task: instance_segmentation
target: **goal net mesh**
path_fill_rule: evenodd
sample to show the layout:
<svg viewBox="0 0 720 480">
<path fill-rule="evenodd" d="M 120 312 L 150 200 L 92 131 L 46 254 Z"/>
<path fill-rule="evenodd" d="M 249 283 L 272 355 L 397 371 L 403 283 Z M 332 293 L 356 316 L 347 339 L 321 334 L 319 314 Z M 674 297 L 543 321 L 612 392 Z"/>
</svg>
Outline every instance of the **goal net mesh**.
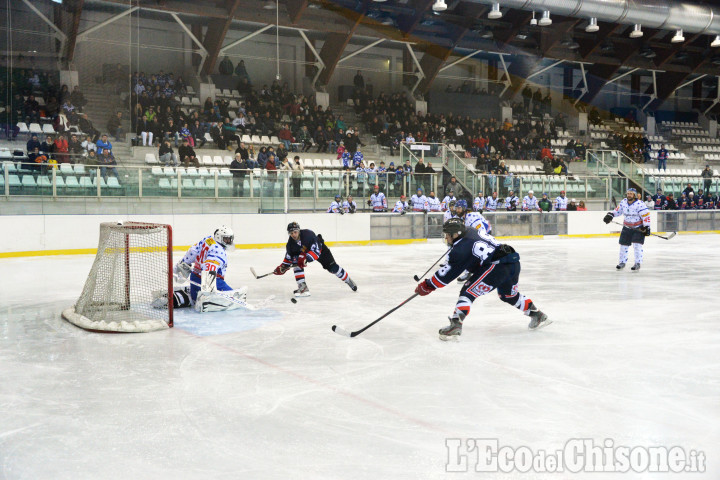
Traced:
<svg viewBox="0 0 720 480">
<path fill-rule="evenodd" d="M 159 309 L 152 306 L 153 300 L 162 295 L 172 296 L 172 236 L 170 225 L 127 222 L 120 225 L 113 223 L 102 223 L 96 257 L 82 292 L 74 307 L 63 312 L 63 316 L 72 323 L 89 330 L 127 332 L 143 332 L 172 327 L 172 300 L 168 308 Z"/>
</svg>

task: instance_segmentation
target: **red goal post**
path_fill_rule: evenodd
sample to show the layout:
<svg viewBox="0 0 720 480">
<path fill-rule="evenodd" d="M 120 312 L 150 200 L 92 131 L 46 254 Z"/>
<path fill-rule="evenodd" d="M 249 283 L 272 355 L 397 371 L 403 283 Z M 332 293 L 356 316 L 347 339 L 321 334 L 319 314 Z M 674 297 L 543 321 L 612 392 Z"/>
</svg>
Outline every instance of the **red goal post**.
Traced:
<svg viewBox="0 0 720 480">
<path fill-rule="evenodd" d="M 173 309 L 172 305 L 173 285 L 172 230 L 171 225 L 139 222 L 111 223 L 101 223 L 97 253 L 83 290 L 75 305 L 63 311 L 63 317 L 70 322 L 86 330 L 102 332 L 146 332 L 173 327 Z M 152 306 L 153 300 L 167 294 L 168 308 L 159 309 Z"/>
</svg>

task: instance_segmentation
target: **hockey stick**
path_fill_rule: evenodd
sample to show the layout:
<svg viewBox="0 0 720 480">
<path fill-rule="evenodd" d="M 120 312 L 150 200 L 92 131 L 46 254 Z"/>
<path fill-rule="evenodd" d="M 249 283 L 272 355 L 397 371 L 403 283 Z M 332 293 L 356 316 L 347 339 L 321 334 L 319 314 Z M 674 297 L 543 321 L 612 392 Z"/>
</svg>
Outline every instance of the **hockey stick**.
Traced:
<svg viewBox="0 0 720 480">
<path fill-rule="evenodd" d="M 411 300 L 420 294 L 416 293 L 411 296 L 395 307 L 390 310 L 374 321 L 363 328 L 357 331 L 349 332 L 342 328 L 336 325 L 332 325 L 332 330 L 336 333 L 349 337 L 354 337 L 360 334 L 386 317 L 403 306 Z"/>
<path fill-rule="evenodd" d="M 672 232 L 667 236 L 665 236 L 654 233 L 651 232 L 650 235 L 658 237 L 665 240 L 669 240 L 673 238 L 673 237 L 677 235 L 677 232 Z M 611 223 L 625 227 L 625 225 L 615 221 Z M 638 229 L 634 229 L 632 230 L 636 230 Z"/>
<path fill-rule="evenodd" d="M 250 267 L 250 270 L 253 275 L 256 279 L 264 278 L 265 277 L 273 274 L 275 272 L 266 273 L 268 274 L 257 275 L 257 274 L 253 267 Z"/>
<path fill-rule="evenodd" d="M 413 277 L 415 281 L 419 281 L 426 276 L 429 271 L 439 262 L 447 255 L 449 254 L 452 249 L 452 247 L 446 251 L 440 258 L 431 265 L 425 273 L 421 276 L 414 275 L 414 277 Z"/>
</svg>

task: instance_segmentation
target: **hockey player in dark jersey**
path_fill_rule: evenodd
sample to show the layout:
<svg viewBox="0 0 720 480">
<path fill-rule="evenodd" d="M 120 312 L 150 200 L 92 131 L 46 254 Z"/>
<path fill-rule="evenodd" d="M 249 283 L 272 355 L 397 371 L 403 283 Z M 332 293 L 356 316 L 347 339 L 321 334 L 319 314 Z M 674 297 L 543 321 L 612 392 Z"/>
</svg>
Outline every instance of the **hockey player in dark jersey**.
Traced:
<svg viewBox="0 0 720 480">
<path fill-rule="evenodd" d="M 286 246 L 286 254 L 284 260 L 274 271 L 274 275 L 284 275 L 292 266 L 294 271 L 298 287 L 294 292 L 295 296 L 301 297 L 310 295 L 309 289 L 306 282 L 304 270 L 307 263 L 318 261 L 324 269 L 335 275 L 347 284 L 353 291 L 357 291 L 357 287 L 344 269 L 337 265 L 329 248 L 325 244 L 321 235 L 317 235 L 310 229 L 300 229 L 298 222 L 291 222 L 286 229 L 290 237 Z"/>
<path fill-rule="evenodd" d="M 534 330 L 545 326 L 551 323 L 546 314 L 538 310 L 530 299 L 518 292 L 518 283 L 520 268 L 519 255 L 508 245 L 497 242 L 494 238 L 476 230 L 465 226 L 463 220 L 458 218 L 451 218 L 443 226 L 446 243 L 451 247 L 448 263 L 437 270 L 431 279 L 426 279 L 419 283 L 415 292 L 422 296 L 430 294 L 436 289 L 446 286 L 466 270 L 472 274 L 463 285 L 453 313 L 449 318 L 450 325 L 439 330 L 440 339 L 447 340 L 457 338 L 462 332 L 462 325 L 465 318 L 469 313 L 472 303 L 475 299 L 496 289 L 501 300 L 517 308 L 532 318 L 527 328 Z"/>
</svg>

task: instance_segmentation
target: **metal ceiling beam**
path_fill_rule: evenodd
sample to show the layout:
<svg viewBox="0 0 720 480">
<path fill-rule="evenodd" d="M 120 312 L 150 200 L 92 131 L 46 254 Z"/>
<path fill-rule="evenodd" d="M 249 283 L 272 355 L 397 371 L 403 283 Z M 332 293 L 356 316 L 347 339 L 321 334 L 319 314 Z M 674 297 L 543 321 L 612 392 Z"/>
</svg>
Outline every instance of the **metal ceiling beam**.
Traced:
<svg viewBox="0 0 720 480">
<path fill-rule="evenodd" d="M 218 58 L 222 50 L 222 45 L 229 29 L 232 23 L 232 20 L 240 6 L 240 0 L 232 0 L 227 4 L 228 14 L 227 18 L 223 20 L 217 19 L 208 19 L 207 28 L 203 41 L 203 45 L 207 54 L 205 60 L 202 64 L 201 75 L 209 75 L 214 69 Z"/>
</svg>

